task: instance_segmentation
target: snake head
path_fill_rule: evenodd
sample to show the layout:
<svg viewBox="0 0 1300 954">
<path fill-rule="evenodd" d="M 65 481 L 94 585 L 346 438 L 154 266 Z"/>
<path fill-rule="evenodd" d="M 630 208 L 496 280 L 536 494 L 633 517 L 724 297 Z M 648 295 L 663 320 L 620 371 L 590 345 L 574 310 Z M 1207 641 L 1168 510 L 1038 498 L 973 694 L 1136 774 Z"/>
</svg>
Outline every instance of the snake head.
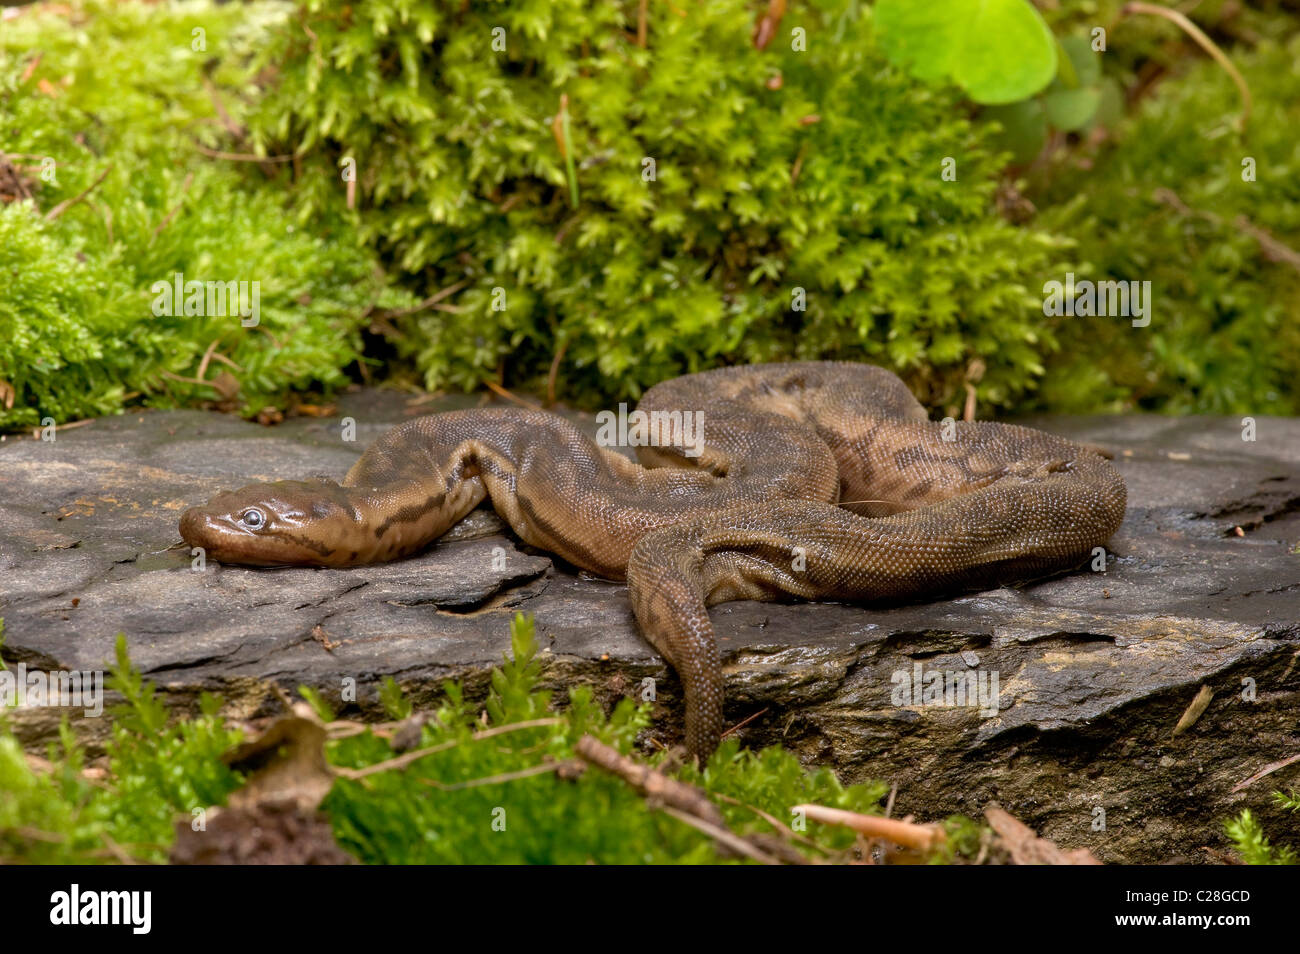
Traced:
<svg viewBox="0 0 1300 954">
<path fill-rule="evenodd" d="M 253 484 L 214 496 L 206 505 L 185 510 L 178 525 L 183 539 L 192 547 L 203 547 L 207 556 L 224 563 L 258 566 L 308 565 L 325 566 L 356 563 L 357 553 L 341 543 L 354 535 L 359 518 L 346 489 L 327 479 L 307 481 L 283 481 Z"/>
</svg>

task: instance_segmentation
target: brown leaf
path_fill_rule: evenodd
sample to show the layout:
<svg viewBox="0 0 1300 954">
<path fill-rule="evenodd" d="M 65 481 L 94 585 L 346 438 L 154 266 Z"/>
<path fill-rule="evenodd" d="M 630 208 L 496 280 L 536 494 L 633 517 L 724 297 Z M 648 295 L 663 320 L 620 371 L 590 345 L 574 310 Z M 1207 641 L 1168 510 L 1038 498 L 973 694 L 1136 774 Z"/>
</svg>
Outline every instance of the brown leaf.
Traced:
<svg viewBox="0 0 1300 954">
<path fill-rule="evenodd" d="M 223 761 L 233 769 L 250 774 L 246 784 L 230 796 L 230 807 L 250 807 L 265 801 L 280 802 L 290 798 L 305 809 L 314 810 L 333 785 L 335 775 L 325 759 L 324 748 L 327 736 L 325 726 L 307 704 L 297 702 L 293 707 L 293 714 L 277 719 L 257 738 L 239 746 L 223 755 Z"/>
<path fill-rule="evenodd" d="M 985 815 L 990 825 L 1001 839 L 1015 864 L 1024 865 L 1097 865 L 1101 864 L 1086 848 L 1065 852 L 1052 841 L 1038 837 L 1032 830 L 997 805 L 991 804 L 985 809 Z"/>
<path fill-rule="evenodd" d="M 225 400 L 232 400 L 239 393 L 241 386 L 239 380 L 227 371 L 222 371 L 214 378 L 206 382 Z"/>
</svg>

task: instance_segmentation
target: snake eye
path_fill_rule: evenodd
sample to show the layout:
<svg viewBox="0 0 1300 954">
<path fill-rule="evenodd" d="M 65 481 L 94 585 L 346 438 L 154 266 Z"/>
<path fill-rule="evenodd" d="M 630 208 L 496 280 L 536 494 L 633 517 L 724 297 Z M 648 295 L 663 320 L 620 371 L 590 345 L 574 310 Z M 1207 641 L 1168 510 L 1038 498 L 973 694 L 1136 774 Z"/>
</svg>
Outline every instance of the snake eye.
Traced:
<svg viewBox="0 0 1300 954">
<path fill-rule="evenodd" d="M 250 529 L 256 530 L 261 528 L 265 522 L 265 516 L 259 509 L 250 509 L 243 514 L 241 518 L 241 522 Z"/>
</svg>

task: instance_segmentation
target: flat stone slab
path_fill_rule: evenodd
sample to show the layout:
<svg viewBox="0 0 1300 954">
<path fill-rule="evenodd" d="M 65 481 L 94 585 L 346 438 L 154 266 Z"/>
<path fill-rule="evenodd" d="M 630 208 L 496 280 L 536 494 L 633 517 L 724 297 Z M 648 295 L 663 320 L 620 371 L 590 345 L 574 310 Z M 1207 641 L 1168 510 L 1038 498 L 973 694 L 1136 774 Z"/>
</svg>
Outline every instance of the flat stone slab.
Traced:
<svg viewBox="0 0 1300 954">
<path fill-rule="evenodd" d="M 1259 418 L 1254 441 L 1244 441 L 1241 419 L 1131 416 L 1024 420 L 1031 426 L 1111 447 L 1129 488 L 1129 515 L 1111 544 L 1107 568 L 943 600 L 891 606 L 731 603 L 712 611 L 727 668 L 728 717 L 749 746 L 782 742 L 810 763 L 831 764 L 847 782 L 876 777 L 899 783 L 895 813 L 934 818 L 960 811 L 977 816 L 991 799 L 1066 848 L 1088 847 L 1106 861 L 1205 861 L 1200 845 L 1222 846 L 1222 821 L 1247 805 L 1280 835 L 1296 822 L 1270 805 L 1269 790 L 1300 785 L 1300 762 L 1236 793 L 1233 785 L 1300 748 L 1300 420 Z M 463 679 L 471 696 L 486 693 L 487 674 L 509 648 L 509 620 L 517 610 L 534 614 L 544 648 L 544 679 L 558 689 L 590 683 L 606 703 L 656 681 L 656 735 L 666 743 L 680 739 L 681 687 L 636 630 L 622 585 L 588 577 L 513 538 L 489 509 L 476 511 L 425 553 L 403 562 L 363 568 L 254 570 L 211 563 L 197 571 L 176 530 L 181 510 L 248 481 L 342 475 L 374 437 L 413 415 L 476 405 L 474 398 L 413 399 L 395 392 L 367 390 L 345 395 L 334 418 L 293 418 L 274 428 L 200 411 L 143 412 L 60 429 L 52 442 L 10 434 L 0 445 L 0 615 L 5 621 L 4 659 L 52 669 L 98 670 L 111 663 L 116 633 L 126 633 L 133 661 L 180 706 L 202 689 L 221 691 L 238 716 L 275 711 L 274 688 L 311 684 L 341 704 L 345 685 L 358 686 L 352 715 L 377 715 L 377 685 L 392 675 L 420 701 L 433 701 L 446 677 Z M 28 709 L 14 720 L 28 742 L 49 737 L 64 709 Z M 935 678 L 985 688 L 982 705 L 921 691 Z M 1203 685 L 1214 693 L 1202 716 L 1175 737 L 1172 731 Z M 340 417 L 355 422 L 355 441 L 344 441 Z M 592 415 L 567 414 L 593 434 Z M 79 728 L 94 733 L 106 720 L 83 720 Z"/>
</svg>

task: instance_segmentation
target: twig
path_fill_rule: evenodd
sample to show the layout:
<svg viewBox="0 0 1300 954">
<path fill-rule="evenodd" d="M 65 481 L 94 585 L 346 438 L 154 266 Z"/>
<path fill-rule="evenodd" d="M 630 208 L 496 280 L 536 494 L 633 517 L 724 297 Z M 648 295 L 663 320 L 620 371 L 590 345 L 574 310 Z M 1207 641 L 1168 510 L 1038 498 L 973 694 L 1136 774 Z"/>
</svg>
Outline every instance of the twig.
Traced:
<svg viewBox="0 0 1300 954">
<path fill-rule="evenodd" d="M 200 152 L 212 158 L 235 161 L 266 163 L 280 163 L 294 160 L 295 155 L 261 156 L 243 153 L 231 153 L 212 149 L 194 141 L 193 146 Z"/>
<path fill-rule="evenodd" d="M 1161 17 L 1175 24 L 1183 30 L 1230 75 L 1240 92 L 1243 102 L 1242 114 L 1239 120 L 1239 130 L 1243 130 L 1248 123 L 1252 112 L 1252 97 L 1248 86 L 1242 75 L 1218 46 L 1198 27 L 1182 13 L 1165 6 L 1143 2 L 1130 2 L 1122 9 L 1122 14 L 1143 13 Z"/>
<path fill-rule="evenodd" d="M 84 426 L 94 422 L 95 419 L 83 419 L 64 423 L 56 425 L 59 431 L 65 431 Z M 32 434 L 34 438 L 39 439 L 41 428 L 33 428 Z"/>
<path fill-rule="evenodd" d="M 44 52 L 39 50 L 33 60 L 28 63 L 20 76 L 19 83 L 21 85 L 27 83 L 30 79 L 43 60 Z"/>
<path fill-rule="evenodd" d="M 759 50 L 764 50 L 774 37 L 786 10 L 786 0 L 769 0 L 767 9 L 754 28 L 752 41 L 755 48 Z"/>
<path fill-rule="evenodd" d="M 546 404 L 548 408 L 556 403 L 556 382 L 559 368 L 568 346 L 568 338 L 561 340 L 550 366 L 547 379 L 547 395 Z"/>
<path fill-rule="evenodd" d="M 637 35 L 636 44 L 643 49 L 647 46 L 647 16 L 648 0 L 640 0 L 638 8 Z"/>
<path fill-rule="evenodd" d="M 206 372 L 211 359 L 215 358 L 238 372 L 244 372 L 244 368 L 215 350 L 220 340 L 219 337 L 211 342 L 204 354 L 196 373 L 196 379 L 206 382 Z"/>
<path fill-rule="evenodd" d="M 1264 229 L 1251 223 L 1245 215 L 1241 214 L 1234 219 L 1234 224 L 1251 236 L 1259 243 L 1265 258 L 1278 263 L 1288 264 L 1300 272 L 1300 253 L 1281 242 Z"/>
<path fill-rule="evenodd" d="M 54 207 L 45 216 L 46 221 L 54 221 L 65 211 L 70 207 L 80 202 L 105 179 L 112 167 L 111 161 L 90 186 L 78 195 L 71 199 L 65 200 Z"/>
<path fill-rule="evenodd" d="M 433 779 L 421 779 L 423 783 L 442 791 L 456 791 L 469 788 L 512 781 L 571 768 L 576 764 L 576 760 L 545 763 L 512 772 L 504 773 L 488 777 L 474 779 L 459 783 L 445 784 Z"/>
<path fill-rule="evenodd" d="M 243 140 L 247 135 L 247 130 L 235 121 L 226 110 L 215 86 L 208 77 L 204 75 L 203 80 L 204 85 L 207 90 L 222 124 L 236 139 Z"/>
<path fill-rule="evenodd" d="M 1260 246 L 1264 258 L 1275 263 L 1288 264 L 1300 271 L 1300 253 L 1278 240 L 1266 230 L 1254 224 L 1242 213 L 1236 217 L 1232 224 L 1252 237 Z M 1159 187 L 1153 190 L 1152 196 L 1156 201 L 1166 204 L 1182 215 L 1199 217 L 1217 226 L 1225 226 L 1223 219 L 1215 213 L 1196 209 L 1189 206 L 1175 193 L 1167 187 Z"/>
<path fill-rule="evenodd" d="M 158 235 L 169 225 L 184 204 L 184 198 L 193 182 L 194 175 L 192 172 L 187 174 L 182 186 L 181 193 L 181 199 L 172 210 L 167 213 L 159 224 L 154 229 L 151 236 L 151 240 Z"/>
<path fill-rule="evenodd" d="M 355 780 L 392 769 L 404 767 L 428 755 L 453 748 L 459 745 L 462 740 L 454 739 L 446 742 L 413 751 L 394 758 L 357 769 L 338 768 L 334 771 L 343 778 Z M 555 718 L 545 718 L 510 724 L 480 731 L 470 737 L 470 741 L 476 741 L 518 731 L 560 724 L 562 720 Z"/>
<path fill-rule="evenodd" d="M 565 161 L 567 178 L 570 189 L 570 203 L 572 208 L 576 209 L 579 204 L 579 193 L 574 160 L 572 153 L 570 138 L 570 122 L 567 93 L 561 93 L 559 109 L 552 123 L 552 131 L 561 154 Z"/>
<path fill-rule="evenodd" d="M 793 811 L 802 811 L 807 818 L 826 824 L 840 825 L 872 837 L 881 838 L 902 846 L 927 851 L 946 841 L 946 833 L 938 825 L 922 825 L 813 804 L 796 805 Z"/>
<path fill-rule="evenodd" d="M 691 813 L 668 805 L 664 805 L 659 808 L 666 814 L 706 834 L 734 853 L 768 865 L 778 865 L 777 859 L 761 851 L 739 836 L 724 827 L 707 822 Z"/>
<path fill-rule="evenodd" d="M 1300 753 L 1288 758 L 1269 764 L 1246 779 L 1238 783 L 1231 791 L 1235 793 L 1242 791 L 1257 781 L 1279 770 L 1300 760 Z"/>
<path fill-rule="evenodd" d="M 714 793 L 714 797 L 733 805 L 749 810 L 773 827 L 781 837 L 800 842 L 825 854 L 827 849 L 813 840 L 796 832 L 780 820 L 766 812 L 754 806 L 722 793 Z"/>
<path fill-rule="evenodd" d="M 524 407 L 536 410 L 542 409 L 538 404 L 519 397 L 504 387 L 489 379 L 483 381 L 487 387 L 500 396 L 512 402 Z"/>
<path fill-rule="evenodd" d="M 383 312 L 375 317 L 386 318 L 396 318 L 405 316 L 429 309 L 446 298 L 469 285 L 470 281 L 466 279 L 444 288 L 417 304 L 411 307 Z"/>
<path fill-rule="evenodd" d="M 766 707 L 758 711 L 721 733 L 720 739 L 724 739 L 736 732 L 751 722 L 760 717 L 769 711 L 770 707 Z"/>
<path fill-rule="evenodd" d="M 659 801 L 666 809 L 673 808 L 717 828 L 727 828 L 721 812 L 700 789 L 669 777 L 620 753 L 589 735 L 585 735 L 575 744 L 574 751 L 577 756 L 603 770 L 623 779 L 644 796 Z"/>
<path fill-rule="evenodd" d="M 807 146 L 806 142 L 800 146 L 791 170 L 791 185 L 796 184 L 800 175 L 806 152 Z"/>
</svg>

